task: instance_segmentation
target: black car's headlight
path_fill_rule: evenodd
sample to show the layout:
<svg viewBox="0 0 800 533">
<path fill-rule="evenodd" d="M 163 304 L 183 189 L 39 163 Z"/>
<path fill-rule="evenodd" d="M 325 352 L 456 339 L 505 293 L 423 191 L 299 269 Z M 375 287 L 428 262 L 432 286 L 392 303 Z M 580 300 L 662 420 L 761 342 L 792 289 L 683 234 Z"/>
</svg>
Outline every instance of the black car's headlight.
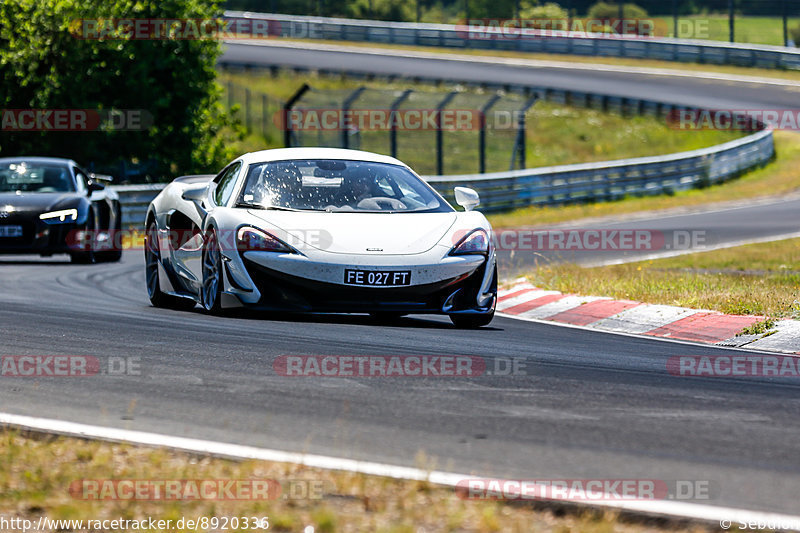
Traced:
<svg viewBox="0 0 800 533">
<path fill-rule="evenodd" d="M 296 250 L 276 237 L 269 233 L 254 227 L 244 226 L 237 231 L 237 247 L 240 252 L 253 251 L 260 251 L 284 253 L 296 253 Z"/>
<path fill-rule="evenodd" d="M 58 224 L 75 222 L 78 218 L 78 210 L 73 208 L 74 209 L 67 209 L 48 212 L 39 215 L 39 218 L 47 224 Z"/>
<path fill-rule="evenodd" d="M 468 255 L 473 254 L 488 255 L 490 248 L 490 240 L 487 231 L 483 229 L 477 229 L 469 233 L 456 244 L 449 253 L 449 255 Z"/>
</svg>

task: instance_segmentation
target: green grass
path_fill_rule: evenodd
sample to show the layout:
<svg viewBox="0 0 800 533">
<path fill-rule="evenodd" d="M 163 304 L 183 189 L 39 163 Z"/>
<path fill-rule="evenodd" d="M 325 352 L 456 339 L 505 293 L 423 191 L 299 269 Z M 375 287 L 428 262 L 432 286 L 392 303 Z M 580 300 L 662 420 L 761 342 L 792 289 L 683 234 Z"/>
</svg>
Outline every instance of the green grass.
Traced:
<svg viewBox="0 0 800 533">
<path fill-rule="evenodd" d="M 40 516 L 56 519 L 110 520 L 119 518 L 130 519 L 178 520 L 182 517 L 269 517 L 269 531 L 302 531 L 310 525 L 318 532 L 343 531 L 411 532 L 415 531 L 510 532 L 540 531 L 545 532 L 630 533 L 675 531 L 676 525 L 660 520 L 632 522 L 621 519 L 616 512 L 547 509 L 492 501 L 461 500 L 452 489 L 420 481 L 407 481 L 263 461 L 235 461 L 162 449 L 19 432 L 0 428 L 0 515 L 6 519 L 21 518 L 37 521 Z M 302 488 L 301 480 L 312 482 L 323 490 L 314 492 L 315 498 L 294 498 L 253 501 L 171 501 L 111 500 L 89 501 L 71 496 L 67 488 L 77 480 L 272 480 Z M 689 529 L 682 523 L 681 530 L 708 531 L 699 527 Z"/>
<path fill-rule="evenodd" d="M 778 17 L 735 16 L 734 42 L 743 43 L 775 45 L 784 46 L 782 18 Z M 713 40 L 718 41 L 730 41 L 728 14 L 714 14 L 712 15 L 699 15 L 688 17 L 679 17 L 678 38 Z M 674 25 L 672 17 L 651 17 L 657 20 L 656 28 L 666 30 L 658 33 L 663 36 L 674 36 Z M 788 26 L 790 30 L 800 24 L 799 19 L 795 17 L 788 20 Z"/>
<path fill-rule="evenodd" d="M 569 264 L 552 264 L 535 269 L 527 275 L 530 282 L 539 287 L 575 294 L 605 296 L 657 304 L 663 304 L 714 310 L 731 314 L 758 315 L 774 318 L 800 318 L 800 239 L 790 239 L 668 258 L 606 267 L 584 268 Z M 765 322 L 762 329 L 766 332 L 770 324 Z"/>
<path fill-rule="evenodd" d="M 641 116 L 625 117 L 615 113 L 565 106 L 550 102 L 537 102 L 526 116 L 527 167 L 536 167 L 659 155 L 711 146 L 738 138 L 741 133 L 720 131 L 681 131 L 670 128 L 662 118 Z M 362 85 L 371 88 L 357 102 L 354 108 L 387 109 L 400 90 L 413 87 L 415 94 L 407 107 L 431 109 L 451 90 L 461 90 L 458 86 L 434 88 L 428 85 L 413 85 L 408 83 L 364 82 L 345 78 L 283 72 L 274 77 L 266 72 L 220 72 L 220 82 L 227 87 L 228 81 L 257 93 L 270 94 L 272 104 L 267 111 L 268 121 L 264 128 L 260 98 L 254 96 L 251 111 L 253 131 L 240 145 L 240 152 L 282 146 L 282 135 L 273 122 L 273 115 L 279 111 L 278 102 L 286 100 L 306 81 L 316 89 L 303 98 L 306 105 L 329 109 L 338 107 L 349 92 Z M 477 173 L 478 167 L 478 131 L 448 131 L 443 134 L 445 153 L 444 174 Z M 398 157 L 423 174 L 435 174 L 435 131 L 399 131 L 398 136 Z M 487 171 L 508 171 L 515 132 L 510 130 L 490 130 L 487 135 Z M 360 143 L 349 146 L 381 153 L 390 153 L 389 134 L 385 131 L 361 132 Z M 453 109 L 479 109 L 491 94 L 462 90 L 449 106 Z M 306 145 L 340 146 L 340 132 L 327 132 L 319 137 L 314 132 L 304 134 Z M 493 109 L 509 112 L 521 106 L 524 101 L 520 96 L 508 95 Z M 236 91 L 234 101 L 242 103 L 242 91 Z"/>
<path fill-rule="evenodd" d="M 525 208 L 506 213 L 488 215 L 490 222 L 497 228 L 508 227 L 537 226 L 597 217 L 621 216 L 639 212 L 690 207 L 729 201 L 744 200 L 771 195 L 781 195 L 800 189 L 800 135 L 794 132 L 776 131 L 774 135 L 777 158 L 764 167 L 754 170 L 735 180 L 703 189 L 695 189 L 679 192 L 672 196 L 632 197 L 613 202 L 537 208 Z"/>
<path fill-rule="evenodd" d="M 744 16 L 737 13 L 735 17 L 735 42 L 742 43 L 783 45 L 783 29 L 781 17 Z M 729 41 L 729 21 L 727 13 L 722 13 L 695 15 L 686 17 L 679 17 L 679 29 L 677 37 L 681 38 Z M 422 22 L 458 24 L 463 24 L 463 13 L 451 10 L 443 13 L 437 10 L 423 11 Z M 649 16 L 645 18 L 656 20 L 656 35 L 674 37 L 674 22 L 672 16 Z M 789 17 L 788 24 L 790 29 L 797 26 L 800 22 L 797 17 Z M 706 22 L 706 26 L 697 26 L 697 21 Z M 699 28 L 704 31 L 695 31 Z"/>
</svg>

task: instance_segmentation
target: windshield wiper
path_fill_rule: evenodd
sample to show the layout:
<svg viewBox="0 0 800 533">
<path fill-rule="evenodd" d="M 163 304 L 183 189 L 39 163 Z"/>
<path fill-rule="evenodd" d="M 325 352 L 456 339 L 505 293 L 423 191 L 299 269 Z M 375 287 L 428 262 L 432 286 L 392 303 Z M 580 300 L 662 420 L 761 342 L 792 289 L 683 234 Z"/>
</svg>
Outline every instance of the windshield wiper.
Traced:
<svg viewBox="0 0 800 533">
<path fill-rule="evenodd" d="M 283 206 L 273 205 L 267 205 L 257 204 L 245 202 L 240 202 L 236 204 L 236 207 L 249 208 L 253 209 L 266 210 L 294 211 L 292 212 L 302 211 L 301 209 L 297 209 Z"/>
</svg>

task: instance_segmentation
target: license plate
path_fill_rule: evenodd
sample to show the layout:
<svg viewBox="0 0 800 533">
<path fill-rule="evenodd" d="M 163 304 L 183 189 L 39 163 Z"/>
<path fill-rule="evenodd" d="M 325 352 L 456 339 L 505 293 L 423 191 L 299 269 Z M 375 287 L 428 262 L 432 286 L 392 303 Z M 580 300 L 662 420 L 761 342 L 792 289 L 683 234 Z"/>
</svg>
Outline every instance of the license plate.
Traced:
<svg viewBox="0 0 800 533">
<path fill-rule="evenodd" d="M 22 226 L 6 225 L 4 226 L 0 226 L 0 237 L 15 238 L 23 236 L 23 230 Z"/>
<path fill-rule="evenodd" d="M 380 287 L 401 286 L 406 286 L 411 284 L 411 271 L 374 271 L 346 269 L 344 277 L 344 283 L 350 285 Z"/>
</svg>

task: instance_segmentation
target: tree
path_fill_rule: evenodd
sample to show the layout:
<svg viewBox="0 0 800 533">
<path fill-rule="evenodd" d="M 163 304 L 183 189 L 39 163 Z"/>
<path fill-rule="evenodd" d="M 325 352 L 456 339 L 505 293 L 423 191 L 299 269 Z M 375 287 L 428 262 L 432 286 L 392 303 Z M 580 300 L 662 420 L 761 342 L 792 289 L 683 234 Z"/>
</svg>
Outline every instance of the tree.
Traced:
<svg viewBox="0 0 800 533">
<path fill-rule="evenodd" d="M 113 27 L 119 19 L 207 19 L 219 16 L 220 12 L 215 0 L 16 0 L 0 3 L 0 109 L 40 109 L 141 110 L 152 117 L 152 125 L 141 131 L 67 132 L 60 131 L 28 132 L 0 131 L 0 152 L 3 156 L 20 155 L 47 155 L 73 158 L 84 163 L 95 162 L 102 167 L 117 161 L 157 161 L 161 177 L 216 168 L 228 157 L 222 132 L 229 121 L 219 101 L 221 90 L 216 83 L 215 63 L 221 51 L 217 39 L 173 39 L 87 38 L 86 28 L 93 23 Z"/>
</svg>

